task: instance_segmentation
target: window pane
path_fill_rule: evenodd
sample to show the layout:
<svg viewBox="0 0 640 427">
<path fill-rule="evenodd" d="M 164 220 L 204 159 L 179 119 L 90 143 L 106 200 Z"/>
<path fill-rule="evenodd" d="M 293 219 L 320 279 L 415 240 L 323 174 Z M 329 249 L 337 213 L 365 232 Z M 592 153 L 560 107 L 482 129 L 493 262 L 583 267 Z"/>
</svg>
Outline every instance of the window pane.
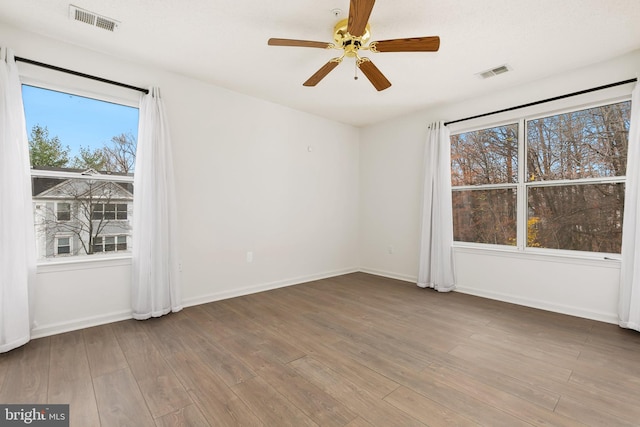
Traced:
<svg viewBox="0 0 640 427">
<path fill-rule="evenodd" d="M 26 85 L 22 85 L 22 91 L 30 153 L 31 165 L 38 167 L 93 169 L 99 172 L 106 172 L 130 174 L 134 172 L 138 122 L 138 108 Z"/>
<path fill-rule="evenodd" d="M 94 237 L 93 240 L 93 251 L 94 253 L 103 252 L 103 246 L 102 237 Z"/>
<path fill-rule="evenodd" d="M 92 217 L 93 220 L 99 220 L 103 219 L 104 204 L 99 203 L 95 203 L 93 206 Z"/>
<path fill-rule="evenodd" d="M 497 127 L 464 133 L 451 136 L 451 164 L 452 186 L 505 183 L 517 183 L 518 127 L 517 123 L 510 125 Z"/>
<path fill-rule="evenodd" d="M 477 190 L 452 191 L 453 206 L 453 217 L 454 239 L 456 241 L 508 245 L 516 245 L 516 234 L 517 230 L 516 223 L 516 188 L 511 189 Z"/>
<path fill-rule="evenodd" d="M 133 184 L 73 178 L 49 178 L 33 176 L 32 181 L 32 191 L 35 210 L 35 225 L 38 255 L 39 259 L 54 257 L 62 252 L 56 250 L 56 236 L 60 234 L 77 236 L 78 244 L 74 246 L 74 255 L 82 256 L 104 251 L 102 238 L 95 235 L 99 233 L 114 233 L 129 235 L 131 230 L 131 217 L 120 220 L 110 220 L 102 217 L 102 211 L 106 204 L 115 207 L 116 203 L 109 203 L 113 198 L 119 201 L 118 205 L 129 209 L 133 202 Z M 65 204 L 74 208 L 69 210 L 69 220 L 59 221 L 57 217 L 60 207 Z M 111 240 L 112 245 L 115 251 L 115 241 Z M 128 203 L 119 203 L 128 199 Z M 61 200 L 54 203 L 50 200 Z"/>
<path fill-rule="evenodd" d="M 117 215 L 116 219 L 121 220 L 126 220 L 127 218 L 127 205 L 125 204 L 119 204 L 115 207 L 117 207 L 117 211 L 116 215 Z"/>
<path fill-rule="evenodd" d="M 111 220 L 112 220 L 116 219 L 115 210 L 115 205 L 113 204 L 105 204 L 104 217 L 104 219 Z"/>
<path fill-rule="evenodd" d="M 529 181 L 621 176 L 626 175 L 627 149 L 631 105 L 629 101 L 527 121 L 527 176 Z"/>
<path fill-rule="evenodd" d="M 126 251 L 127 249 L 127 240 L 126 236 L 117 236 L 117 245 L 116 247 L 117 251 Z"/>
<path fill-rule="evenodd" d="M 73 235 L 73 256 L 87 256 L 97 252 L 104 252 L 104 241 L 100 239 L 93 240 L 99 234 L 123 234 L 130 235 L 133 194 L 133 183 L 116 182 L 125 175 L 129 181 L 134 174 L 139 110 L 133 107 L 26 85 L 22 85 L 22 91 L 31 167 L 33 199 L 36 214 L 35 219 L 38 259 L 43 260 L 58 255 L 56 235 Z M 44 171 L 55 171 L 57 176 L 66 176 L 66 178 L 44 178 Z M 77 177 L 101 175 L 95 179 L 81 179 Z M 112 244 L 115 251 L 115 240 Z"/>
<path fill-rule="evenodd" d="M 58 203 L 57 206 L 57 220 L 60 221 L 69 221 L 71 216 L 70 208 L 70 204 L 68 203 Z"/>
<path fill-rule="evenodd" d="M 116 246 L 115 243 L 115 237 L 113 236 L 109 236 L 104 238 L 105 242 L 105 251 L 115 251 Z"/>
<path fill-rule="evenodd" d="M 537 247 L 596 252 L 620 253 L 621 243 L 624 200 L 624 184 L 597 184 L 539 187 L 530 187 L 528 191 L 528 229 L 527 234 L 528 246 Z"/>
<path fill-rule="evenodd" d="M 70 238 L 58 238 L 57 241 L 57 253 L 60 254 L 69 254 L 70 252 Z"/>
</svg>

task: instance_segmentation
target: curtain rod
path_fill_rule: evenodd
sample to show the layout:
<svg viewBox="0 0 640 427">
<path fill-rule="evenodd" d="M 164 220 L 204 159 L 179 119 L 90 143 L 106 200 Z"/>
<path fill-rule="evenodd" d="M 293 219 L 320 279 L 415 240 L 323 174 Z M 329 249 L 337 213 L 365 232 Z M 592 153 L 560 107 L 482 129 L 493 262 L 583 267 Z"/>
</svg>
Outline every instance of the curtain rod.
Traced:
<svg viewBox="0 0 640 427">
<path fill-rule="evenodd" d="M 117 86 L 138 91 L 146 94 L 150 93 L 148 89 L 141 88 L 134 86 L 114 81 L 91 75 L 75 71 L 40 62 L 16 56 L 15 59 L 17 61 L 23 62 L 45 68 L 81 77 Z"/>
<path fill-rule="evenodd" d="M 520 105 L 499 110 L 468 117 L 447 122 L 444 123 L 445 127 L 447 125 L 479 118 L 528 107 L 571 97 L 588 93 L 613 87 L 635 82 L 639 79 L 636 78 L 626 80 L 617 82 L 580 91 L 570 93 L 533 102 Z"/>
</svg>

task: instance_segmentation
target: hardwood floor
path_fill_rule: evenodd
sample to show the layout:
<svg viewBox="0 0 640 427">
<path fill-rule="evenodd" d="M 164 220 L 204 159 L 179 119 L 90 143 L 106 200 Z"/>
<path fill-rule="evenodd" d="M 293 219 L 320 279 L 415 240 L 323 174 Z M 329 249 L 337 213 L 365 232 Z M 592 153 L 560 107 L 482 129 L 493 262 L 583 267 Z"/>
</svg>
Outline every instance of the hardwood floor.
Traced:
<svg viewBox="0 0 640 427">
<path fill-rule="evenodd" d="M 143 321 L 131 320 L 34 340 L 22 348 L 0 355 L 0 403 L 70 403 L 71 426 L 350 426 L 576 426 L 640 426 L 640 333 L 621 329 L 616 326 L 508 304 L 457 293 L 441 294 L 399 281 L 358 273 L 189 308 L 165 317 Z"/>
</svg>

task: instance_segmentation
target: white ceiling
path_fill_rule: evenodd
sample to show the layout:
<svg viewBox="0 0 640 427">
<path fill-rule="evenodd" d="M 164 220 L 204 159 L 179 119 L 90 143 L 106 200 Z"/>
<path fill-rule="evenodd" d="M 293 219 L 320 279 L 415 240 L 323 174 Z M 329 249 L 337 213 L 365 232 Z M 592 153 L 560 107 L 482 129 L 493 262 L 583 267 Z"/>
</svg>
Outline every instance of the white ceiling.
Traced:
<svg viewBox="0 0 640 427">
<path fill-rule="evenodd" d="M 302 83 L 339 51 L 266 45 L 269 37 L 288 38 L 332 42 L 332 29 L 338 19 L 330 11 L 336 8 L 343 9 L 342 19 L 348 16 L 349 0 L 1 0 L 0 21 L 40 34 L 133 61 L 146 63 L 237 91 L 342 122 L 360 126 L 446 102 L 464 99 L 535 80 L 618 56 L 640 48 L 640 0 L 377 0 L 370 20 L 372 40 L 439 35 L 442 44 L 438 53 L 366 53 L 393 84 L 391 88 L 378 93 L 363 75 L 354 81 L 355 64 L 348 58 L 315 87 L 303 87 Z M 122 22 L 117 32 L 111 33 L 68 19 L 69 3 Z M 484 81 L 474 74 L 506 63 L 514 70 Z"/>
</svg>

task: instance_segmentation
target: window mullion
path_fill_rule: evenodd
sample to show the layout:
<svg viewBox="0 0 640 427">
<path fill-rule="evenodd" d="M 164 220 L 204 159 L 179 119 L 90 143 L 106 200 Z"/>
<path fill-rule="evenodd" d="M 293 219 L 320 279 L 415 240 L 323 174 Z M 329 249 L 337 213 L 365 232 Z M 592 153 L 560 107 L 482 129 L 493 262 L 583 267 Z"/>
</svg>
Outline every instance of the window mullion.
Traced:
<svg viewBox="0 0 640 427">
<path fill-rule="evenodd" d="M 625 176 L 612 176 L 610 177 L 582 178 L 570 180 L 570 179 L 557 180 L 547 181 L 533 181 L 526 184 L 527 186 L 542 187 L 562 186 L 573 185 L 603 184 L 610 184 L 623 182 L 627 181 Z"/>
<path fill-rule="evenodd" d="M 527 160 L 526 155 L 526 122 L 524 119 L 520 119 L 518 123 L 518 172 L 517 195 L 517 246 L 518 250 L 523 250 L 526 248 L 527 226 L 527 198 L 525 182 L 526 182 L 526 164 Z"/>
<path fill-rule="evenodd" d="M 456 186 L 452 187 L 452 191 L 458 191 L 479 190 L 485 190 L 506 189 L 513 188 L 517 185 L 513 183 L 502 183 L 500 184 L 482 184 L 476 185 Z"/>
</svg>

